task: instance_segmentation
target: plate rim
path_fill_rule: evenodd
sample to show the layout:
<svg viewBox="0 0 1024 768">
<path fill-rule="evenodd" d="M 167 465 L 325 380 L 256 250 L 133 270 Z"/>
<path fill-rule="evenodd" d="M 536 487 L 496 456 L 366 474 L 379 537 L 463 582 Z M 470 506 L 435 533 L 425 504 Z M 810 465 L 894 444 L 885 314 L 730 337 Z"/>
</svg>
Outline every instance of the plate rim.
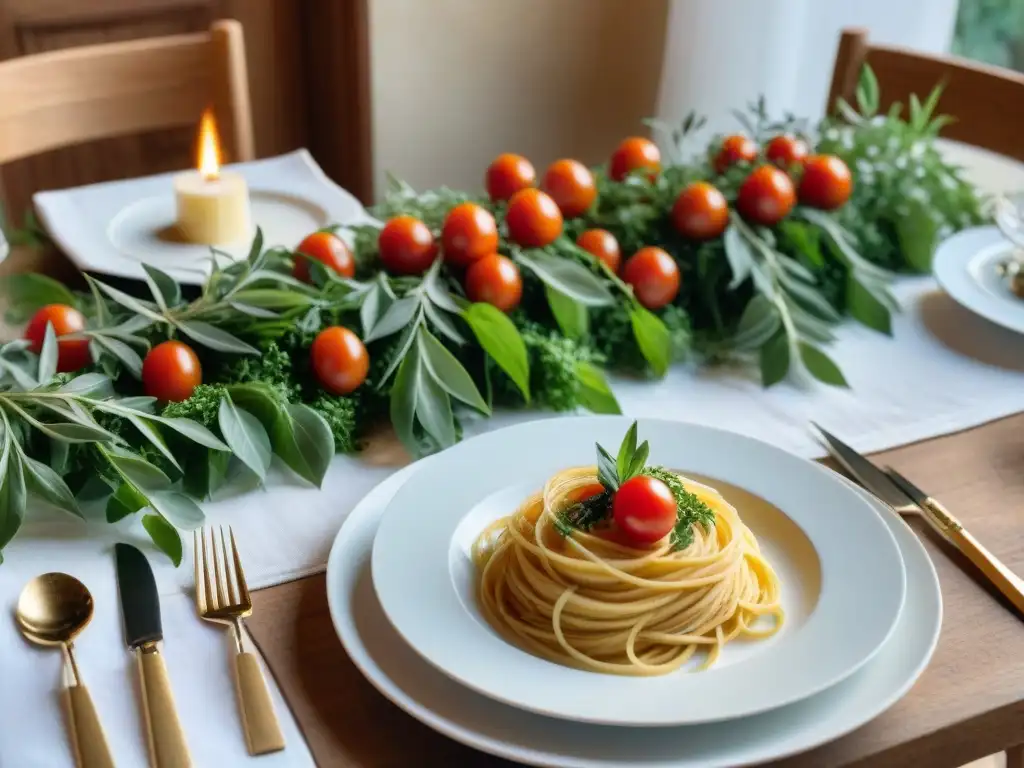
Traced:
<svg viewBox="0 0 1024 768">
<path fill-rule="evenodd" d="M 797 516 L 784 512 L 813 543 L 821 565 L 822 591 L 806 623 L 783 644 L 773 644 L 757 657 L 760 665 L 752 668 L 750 659 L 689 678 L 681 695 L 658 686 L 639 692 L 638 685 L 663 686 L 658 680 L 602 675 L 554 665 L 508 643 L 467 612 L 448 583 L 448 543 L 471 505 L 496 488 L 477 488 L 472 499 L 448 498 L 445 508 L 424 514 L 416 484 L 426 476 L 419 472 L 399 488 L 382 517 L 372 555 L 373 585 L 391 625 L 422 658 L 462 685 L 502 703 L 553 718 L 613 726 L 656 727 L 715 722 L 772 710 L 818 693 L 850 676 L 877 654 L 896 626 L 906 594 L 906 573 L 894 536 L 875 510 L 854 493 L 844 497 L 845 486 L 805 473 L 801 495 L 832 491 L 831 506 L 846 504 L 848 532 L 855 531 L 870 537 L 875 555 L 873 569 L 856 571 L 861 561 L 842 545 L 830 526 L 803 506 Z M 759 468 L 742 481 L 733 476 L 724 479 L 753 491 L 778 507 L 785 508 L 772 494 L 792 493 L 788 483 L 768 491 L 747 484 L 776 483 L 760 466 L 765 461 L 781 463 L 784 470 L 799 473 L 812 463 L 764 441 L 714 427 L 664 419 L 638 419 L 641 435 L 656 440 L 667 432 L 674 440 L 682 429 L 693 444 L 718 444 L 719 455 L 733 456 L 738 451 L 754 452 L 746 459 Z M 446 461 L 449 474 L 460 460 L 518 439 L 528 444 L 546 443 L 562 449 L 549 433 L 567 425 L 542 419 L 479 435 L 437 456 L 432 468 Z M 873 604 L 884 594 L 878 622 L 866 624 L 843 661 L 844 655 L 816 655 L 817 674 L 807 672 L 800 650 L 831 639 L 851 598 L 863 606 L 869 594 Z M 588 441 L 603 432 L 623 434 L 634 418 L 622 416 L 589 416 L 573 419 L 575 430 Z M 422 612 L 414 607 L 428 604 L 442 618 L 446 636 L 464 643 L 469 636 L 479 653 L 464 654 L 452 643 L 437 642 L 433 622 L 424 622 Z M 777 687 L 767 685 L 771 663 L 780 661 L 803 670 L 779 696 Z M 541 696 L 527 682 L 546 672 L 559 676 L 561 697 Z M 697 707 L 693 702 L 709 700 L 705 694 L 731 684 L 745 687 L 746 697 L 715 697 L 716 708 Z M 407 529 L 413 499 L 420 514 L 411 518 L 421 529 Z M 714 475 L 716 470 L 691 465 L 691 472 Z M 477 483 L 486 483 L 487 469 L 473 473 Z M 628 697 L 629 707 L 607 705 L 609 701 L 621 702 Z M 857 584 L 841 576 L 858 572 Z M 857 586 L 866 579 L 873 582 L 874 589 Z M 441 550 L 445 553 L 444 579 L 441 572 Z M 498 470 L 490 480 L 496 483 L 504 470 Z M 536 460 L 536 453 L 522 459 L 527 463 Z M 665 706 L 666 700 L 679 702 L 675 708 Z M 405 542 L 388 546 L 383 541 Z M 426 546 L 429 557 L 420 556 Z"/>
<path fill-rule="evenodd" d="M 1018 319 L 1010 317 L 1009 305 L 993 302 L 993 297 L 979 285 L 970 273 L 970 265 L 981 249 L 994 246 L 1001 242 L 1006 243 L 1008 250 L 1013 247 L 995 225 L 986 225 L 962 230 L 943 240 L 936 249 L 932 264 L 932 274 L 942 290 L 960 306 L 974 314 L 999 326 L 1018 333 L 1024 333 L 1024 310 Z M 965 260 L 960 251 L 970 250 Z M 996 307 L 1004 307 L 1005 311 L 998 311 Z"/>
<path fill-rule="evenodd" d="M 380 482 L 358 502 L 341 526 L 330 549 L 326 572 L 327 601 L 334 629 L 349 659 L 379 693 L 408 715 L 446 737 L 472 748 L 492 755 L 533 765 L 572 766 L 581 764 L 578 757 L 509 744 L 435 712 L 428 706 L 411 696 L 376 663 L 359 634 L 351 608 L 351 591 L 354 581 L 346 576 L 342 562 L 348 537 L 356 524 L 375 513 L 376 496 L 395 483 L 394 496 L 404 483 L 430 459 L 428 458 L 407 466 Z M 751 765 L 801 754 L 841 738 L 880 716 L 906 695 L 927 668 L 937 647 L 943 622 L 944 606 L 941 588 L 934 562 L 916 533 L 901 517 L 889 516 L 883 520 L 893 532 L 903 557 L 905 547 L 911 551 L 912 568 L 906 568 L 908 583 L 913 578 L 935 601 L 937 610 L 930 629 L 916 622 L 907 624 L 914 633 L 928 632 L 922 656 L 898 683 L 877 699 L 873 706 L 863 707 L 833 730 L 821 735 L 805 737 L 805 742 L 751 756 L 742 763 L 720 762 L 714 765 Z M 834 474 L 883 516 L 890 515 L 878 500 L 844 476 L 818 464 L 819 471 Z M 795 731 L 810 734 L 816 723 L 802 718 L 790 718 Z M 376 533 L 376 527 L 366 547 L 365 559 L 369 559 Z M 823 708 L 827 718 L 835 720 L 837 708 Z M 375 514 L 383 518 L 389 498 Z M 872 661 L 856 675 L 868 674 Z M 506 706 L 484 697 L 492 706 Z M 848 685 L 852 678 L 837 685 Z"/>
</svg>

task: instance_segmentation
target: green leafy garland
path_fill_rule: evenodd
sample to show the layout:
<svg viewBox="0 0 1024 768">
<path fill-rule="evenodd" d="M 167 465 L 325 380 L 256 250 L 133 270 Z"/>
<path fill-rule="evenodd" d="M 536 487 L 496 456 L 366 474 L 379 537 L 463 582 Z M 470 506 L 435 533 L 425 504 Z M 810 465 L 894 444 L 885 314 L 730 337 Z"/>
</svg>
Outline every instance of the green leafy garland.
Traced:
<svg viewBox="0 0 1024 768">
<path fill-rule="evenodd" d="M 677 157 L 658 174 L 613 180 L 596 168 L 598 200 L 583 216 L 567 220 L 562 235 L 543 248 L 524 248 L 507 239 L 506 204 L 445 188 L 418 193 L 396 180 L 373 213 L 382 220 L 401 214 L 417 216 L 437 235 L 450 208 L 470 200 L 492 211 L 499 225 L 499 251 L 513 259 L 523 277 L 522 303 L 507 315 L 489 304 L 469 302 L 456 274 L 438 259 L 422 277 L 394 277 L 381 270 L 375 225 L 352 228 L 357 271 L 352 280 L 311 262 L 311 285 L 291 277 L 295 254 L 280 248 L 265 249 L 258 233 L 246 260 L 234 262 L 214 250 L 210 278 L 195 297 L 158 269 L 146 267 L 147 296 L 131 294 L 93 278 L 81 294 L 39 274 L 14 275 L 6 283 L 11 321 L 24 320 L 46 303 L 72 304 L 87 317 L 87 330 L 72 336 L 88 339 L 93 364 L 75 375 L 55 374 L 58 342 L 50 325 L 38 356 L 22 340 L 0 346 L 0 550 L 12 539 L 23 521 L 28 495 L 76 515 L 84 504 L 102 504 L 111 523 L 143 510 L 142 524 L 157 546 L 178 564 L 183 551 L 179 531 L 202 524 L 203 512 L 193 499 L 206 499 L 238 472 L 264 483 L 274 454 L 299 478 L 320 486 L 334 453 L 358 450 L 360 434 L 387 417 L 413 456 L 440 450 L 460 439 L 462 414 L 526 406 L 616 414 L 620 410 L 602 369 L 655 378 L 688 354 L 707 363 L 733 358 L 757 363 L 766 387 L 794 373 L 845 386 L 843 374 L 822 348 L 845 314 L 885 334 L 896 306 L 886 286 L 893 270 L 925 270 L 938 237 L 981 220 L 981 200 L 932 146 L 944 118 L 932 118 L 939 90 L 922 103 L 912 99 L 908 121 L 894 112 L 879 118 L 877 84 L 867 70 L 858 89 L 857 109 L 841 103 L 844 121 L 824 120 L 816 150 L 839 155 L 854 172 L 854 197 L 835 214 L 800 206 L 774 228 L 755 226 L 733 212 L 723 236 L 704 242 L 689 241 L 672 228 L 669 212 L 681 190 L 695 180 L 711 181 L 732 205 L 751 166 L 741 162 L 718 173 L 711 160 L 719 142 L 695 160 L 683 162 L 682 145 L 701 122 L 692 117 L 670 134 Z M 644 308 L 621 277 L 575 243 L 579 233 L 596 226 L 611 231 L 626 255 L 643 246 L 657 245 L 671 253 L 683 276 L 676 301 L 655 311 Z M 333 324 L 355 329 L 368 349 L 371 365 L 366 383 L 348 397 L 329 395 L 311 371 L 309 347 L 320 330 Z M 172 337 L 193 345 L 203 365 L 204 381 L 186 401 L 160 406 L 144 393 L 139 377 L 146 350 Z M 773 123 L 760 102 L 742 117 L 748 134 L 758 142 L 785 131 L 813 139 L 793 118 Z"/>
</svg>

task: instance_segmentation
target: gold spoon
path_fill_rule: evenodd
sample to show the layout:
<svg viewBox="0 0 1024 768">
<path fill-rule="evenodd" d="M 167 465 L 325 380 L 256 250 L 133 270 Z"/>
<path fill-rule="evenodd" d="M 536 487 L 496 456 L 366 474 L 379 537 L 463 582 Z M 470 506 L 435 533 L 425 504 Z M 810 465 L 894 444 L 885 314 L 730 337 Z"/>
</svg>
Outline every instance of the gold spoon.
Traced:
<svg viewBox="0 0 1024 768">
<path fill-rule="evenodd" d="M 86 586 L 70 575 L 59 573 L 46 573 L 30 581 L 21 592 L 16 609 L 16 619 L 23 635 L 30 641 L 41 645 L 62 647 L 71 666 L 73 683 L 66 691 L 65 703 L 69 711 L 72 740 L 77 765 L 81 768 L 112 768 L 114 764 L 96 711 L 89 692 L 81 680 L 73 652 L 73 641 L 91 620 L 93 613 L 93 599 Z"/>
</svg>

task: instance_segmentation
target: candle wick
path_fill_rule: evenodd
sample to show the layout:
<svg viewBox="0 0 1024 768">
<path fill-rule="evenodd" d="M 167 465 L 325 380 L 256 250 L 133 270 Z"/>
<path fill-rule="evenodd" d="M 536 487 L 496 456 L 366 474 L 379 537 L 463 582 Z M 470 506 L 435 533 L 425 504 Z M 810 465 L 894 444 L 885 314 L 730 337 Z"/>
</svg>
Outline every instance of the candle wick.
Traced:
<svg viewBox="0 0 1024 768">
<path fill-rule="evenodd" d="M 205 181 L 215 181 L 219 179 L 219 172 L 215 171 L 203 173 L 203 177 Z"/>
</svg>

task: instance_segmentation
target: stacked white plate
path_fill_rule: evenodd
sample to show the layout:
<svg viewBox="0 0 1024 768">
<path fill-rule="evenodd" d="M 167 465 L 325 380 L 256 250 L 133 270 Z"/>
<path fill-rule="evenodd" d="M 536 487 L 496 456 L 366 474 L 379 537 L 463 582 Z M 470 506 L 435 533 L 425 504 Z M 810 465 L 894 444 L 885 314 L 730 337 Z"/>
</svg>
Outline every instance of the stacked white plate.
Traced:
<svg viewBox="0 0 1024 768">
<path fill-rule="evenodd" d="M 737 434 L 677 422 L 640 420 L 639 436 L 651 444 L 651 461 L 713 484 L 736 507 L 780 577 L 786 620 L 781 631 L 767 640 L 728 643 L 714 667 L 700 672 L 690 667 L 659 677 L 622 677 L 568 668 L 539 658 L 507 642 L 481 615 L 476 602 L 476 571 L 469 554 L 472 541 L 490 522 L 509 514 L 558 470 L 594 462 L 595 442 L 615 450 L 632 421 L 622 416 L 539 420 L 482 435 L 403 470 L 377 487 L 351 513 L 334 543 L 328 565 L 328 599 L 337 631 L 352 660 L 382 693 L 407 712 L 443 734 L 481 750 L 524 763 L 555 766 L 737 766 L 778 759 L 841 737 L 885 711 L 910 688 L 932 656 L 941 623 L 941 596 L 933 566 L 915 535 L 896 515 L 830 471 L 766 444 Z"/>
</svg>

